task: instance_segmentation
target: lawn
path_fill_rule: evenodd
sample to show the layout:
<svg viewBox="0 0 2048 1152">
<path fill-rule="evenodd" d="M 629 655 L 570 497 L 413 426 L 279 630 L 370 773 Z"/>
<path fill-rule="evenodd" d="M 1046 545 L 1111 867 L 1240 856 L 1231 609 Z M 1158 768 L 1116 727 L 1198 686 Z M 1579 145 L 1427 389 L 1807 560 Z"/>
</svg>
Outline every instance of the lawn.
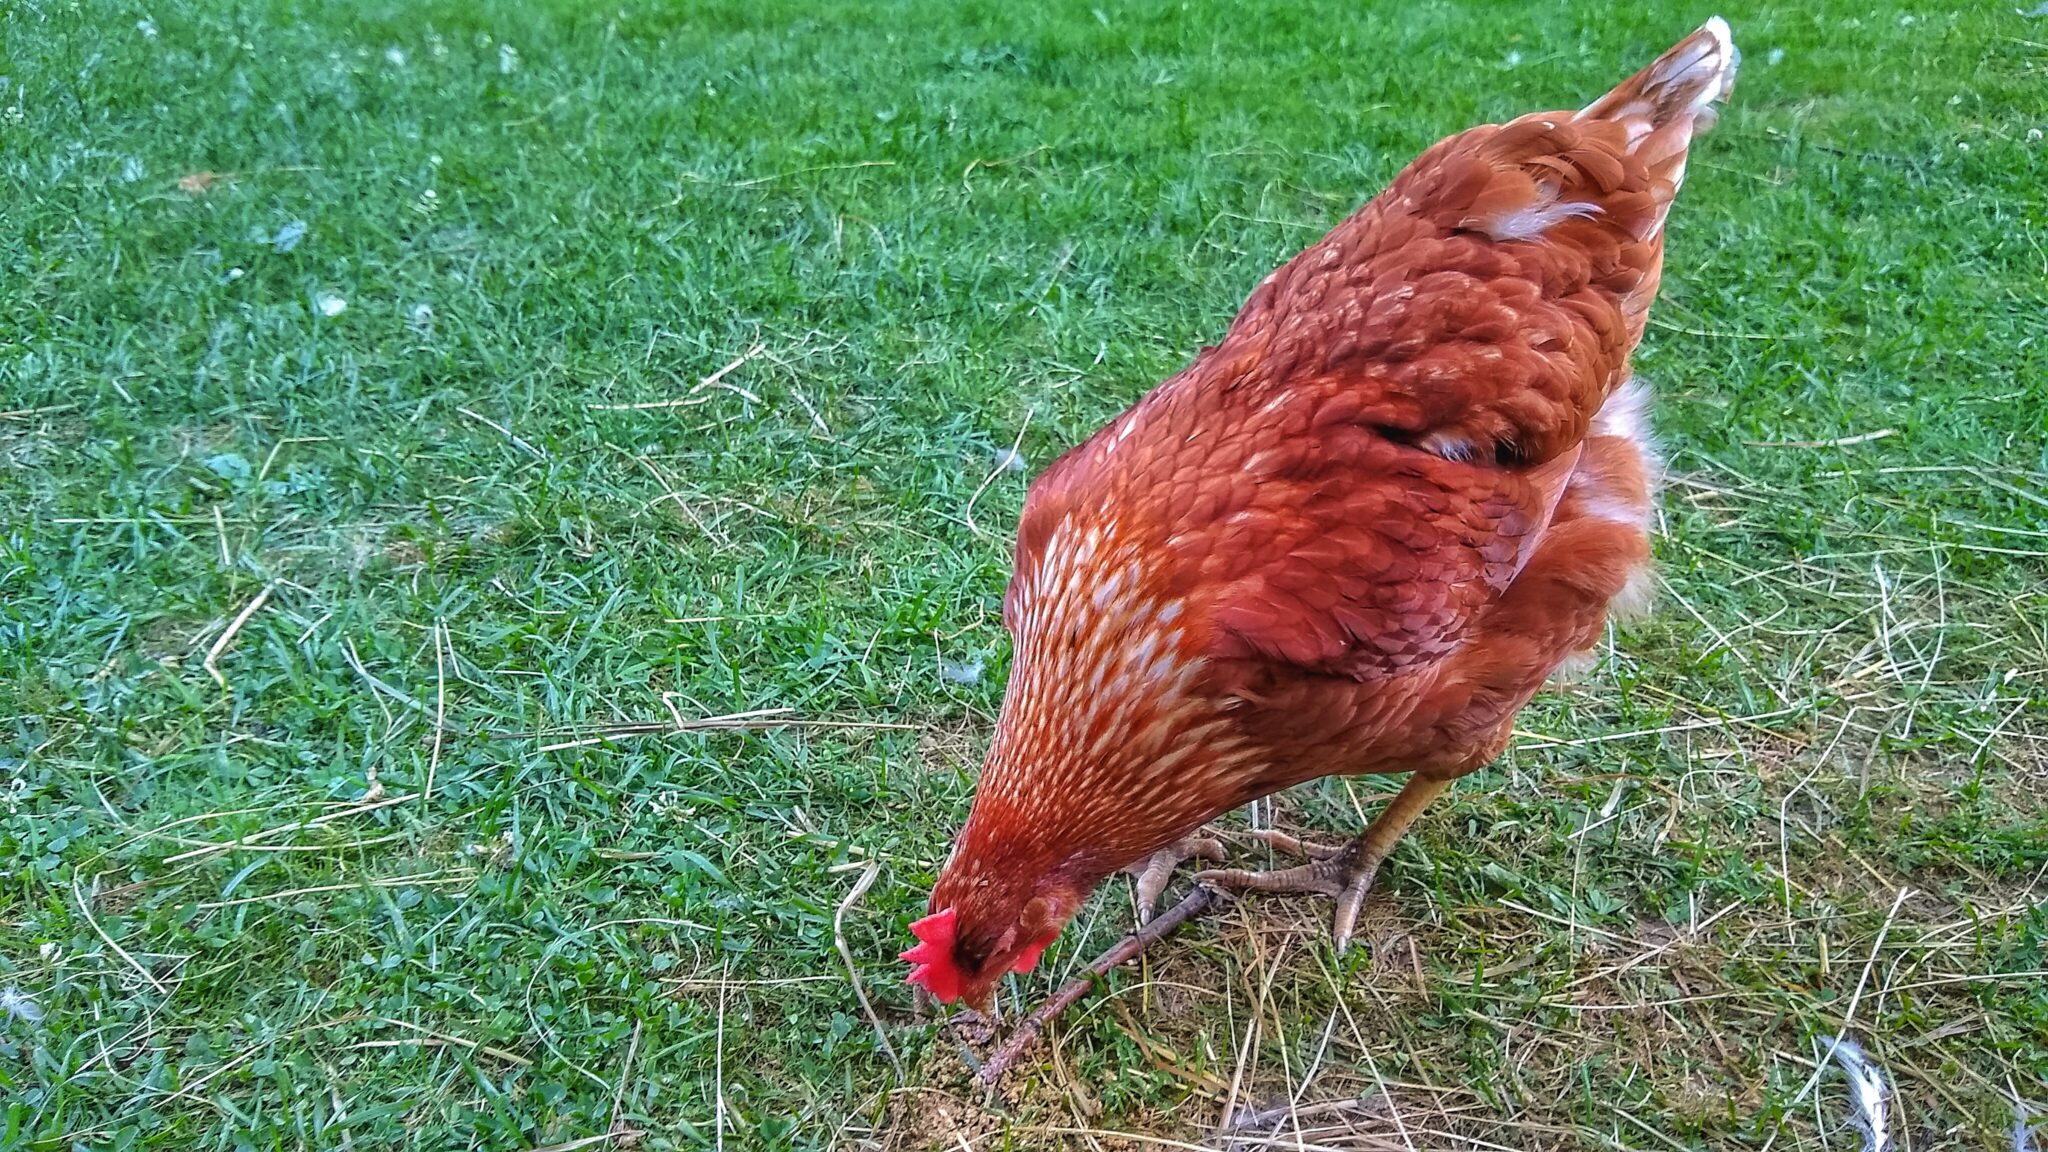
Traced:
<svg viewBox="0 0 2048 1152">
<path fill-rule="evenodd" d="M 0 19 L 0 1147 L 44 1149 L 1296 1148 L 1858 1148 L 1845 1080 L 1824 1058 L 1846 1031 L 1890 1076 L 1889 1134 L 1909 1148 L 2014 1149 L 2020 1106 L 2048 1112 L 2048 24 L 2011 6 L 1733 5 L 1745 71 L 1673 214 L 1664 293 L 1641 356 L 1674 472 L 1663 504 L 1658 615 L 1615 635 L 1594 670 L 1538 699 L 1504 761 L 1463 781 L 1393 857 L 1350 955 L 1329 953 L 1320 905 L 1250 900 L 1190 929 L 1072 1013 L 995 1096 L 969 1084 L 978 1038 L 913 1020 L 895 957 L 965 808 L 1006 677 L 998 604 L 1026 477 L 1211 342 L 1258 278 L 1363 201 L 1425 144 L 1474 122 L 1586 102 L 1712 13 L 1570 4 L 1226 4 L 372 3 L 9 0 Z M 1255 814 L 1289 828 L 1342 835 L 1392 781 L 1302 788 Z M 1003 1007 L 1028 1006 L 1129 922 L 1115 884 Z M 834 920 L 890 1039 L 886 1052 L 853 995 Z"/>
</svg>

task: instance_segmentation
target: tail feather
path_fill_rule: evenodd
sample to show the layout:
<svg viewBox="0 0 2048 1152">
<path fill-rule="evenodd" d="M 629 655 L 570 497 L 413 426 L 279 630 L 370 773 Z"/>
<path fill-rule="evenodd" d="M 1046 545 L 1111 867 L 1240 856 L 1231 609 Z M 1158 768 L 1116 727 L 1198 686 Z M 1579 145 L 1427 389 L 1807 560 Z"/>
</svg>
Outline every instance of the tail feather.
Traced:
<svg viewBox="0 0 2048 1152">
<path fill-rule="evenodd" d="M 1731 94 L 1740 57 L 1727 22 L 1717 15 L 1642 70 L 1579 112 L 1577 119 L 1618 122 L 1625 128 L 1629 154 L 1637 156 L 1660 186 L 1655 193 L 1657 205 L 1651 235 L 1661 230 L 1664 218 L 1684 179 L 1688 149 L 1693 138 L 1710 130 L 1718 116 L 1717 105 Z"/>
</svg>

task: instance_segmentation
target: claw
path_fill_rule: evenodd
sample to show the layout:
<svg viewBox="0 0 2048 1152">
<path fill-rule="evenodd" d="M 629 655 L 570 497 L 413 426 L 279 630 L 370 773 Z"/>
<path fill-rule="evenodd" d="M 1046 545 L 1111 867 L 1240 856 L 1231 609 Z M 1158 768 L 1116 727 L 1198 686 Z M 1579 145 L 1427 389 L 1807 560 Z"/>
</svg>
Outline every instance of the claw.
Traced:
<svg viewBox="0 0 2048 1152">
<path fill-rule="evenodd" d="M 1353 937 L 1358 916 L 1375 878 L 1375 867 L 1356 871 L 1341 893 L 1336 896 L 1332 922 L 1333 949 L 1339 957 L 1346 952 Z"/>
<path fill-rule="evenodd" d="M 1156 914 L 1161 897 L 1175 870 L 1183 861 L 1197 858 L 1219 863 L 1228 857 L 1223 845 L 1214 839 L 1196 836 L 1185 838 L 1157 851 L 1144 860 L 1121 870 L 1134 878 L 1134 894 L 1137 905 L 1137 926 L 1143 928 Z"/>
<path fill-rule="evenodd" d="M 1252 834 L 1279 852 L 1306 857 L 1311 862 L 1285 869 L 1258 871 L 1242 869 L 1207 870 L 1197 874 L 1196 881 L 1227 890 L 1324 895 L 1333 898 L 1332 936 L 1337 954 L 1344 954 L 1354 934 L 1358 916 L 1375 878 L 1379 861 L 1363 859 L 1357 843 L 1340 848 L 1309 844 L 1284 833 L 1261 831 Z"/>
</svg>

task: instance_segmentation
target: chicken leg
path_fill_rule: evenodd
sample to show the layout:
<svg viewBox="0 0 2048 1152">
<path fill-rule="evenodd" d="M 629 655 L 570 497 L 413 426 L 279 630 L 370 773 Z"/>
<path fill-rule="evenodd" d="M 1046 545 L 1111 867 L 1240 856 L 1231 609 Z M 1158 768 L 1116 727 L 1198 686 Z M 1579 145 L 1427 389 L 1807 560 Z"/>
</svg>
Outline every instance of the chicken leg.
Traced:
<svg viewBox="0 0 2048 1152">
<path fill-rule="evenodd" d="M 1219 864 L 1228 857 L 1221 843 L 1212 838 L 1190 835 L 1158 850 L 1148 857 L 1121 870 L 1133 878 L 1134 897 L 1137 905 L 1136 922 L 1141 930 L 1154 918 L 1161 897 L 1176 868 L 1184 861 L 1197 858 Z"/>
<path fill-rule="evenodd" d="M 1252 834 L 1282 853 L 1306 858 L 1307 863 L 1289 868 L 1262 872 L 1242 869 L 1207 870 L 1197 874 L 1196 881 L 1227 890 L 1322 894 L 1334 898 L 1333 935 L 1336 951 L 1341 954 L 1349 945 L 1360 909 L 1373 883 L 1379 866 L 1426 806 L 1448 787 L 1452 779 L 1414 774 L 1359 838 L 1342 848 L 1310 844 L 1283 833 L 1264 831 Z"/>
</svg>

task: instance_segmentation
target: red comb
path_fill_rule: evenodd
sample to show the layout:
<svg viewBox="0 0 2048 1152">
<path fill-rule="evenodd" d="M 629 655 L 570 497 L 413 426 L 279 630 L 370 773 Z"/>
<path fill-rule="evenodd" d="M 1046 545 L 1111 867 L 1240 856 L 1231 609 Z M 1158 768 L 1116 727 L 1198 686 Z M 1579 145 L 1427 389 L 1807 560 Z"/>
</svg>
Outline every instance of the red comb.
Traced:
<svg viewBox="0 0 2048 1152">
<path fill-rule="evenodd" d="M 957 912 L 949 907 L 913 922 L 909 928 L 921 943 L 899 954 L 900 958 L 913 965 L 906 982 L 921 984 L 941 1003 L 949 1003 L 960 998 L 964 990 L 962 977 L 952 957 L 957 933 Z"/>
</svg>

